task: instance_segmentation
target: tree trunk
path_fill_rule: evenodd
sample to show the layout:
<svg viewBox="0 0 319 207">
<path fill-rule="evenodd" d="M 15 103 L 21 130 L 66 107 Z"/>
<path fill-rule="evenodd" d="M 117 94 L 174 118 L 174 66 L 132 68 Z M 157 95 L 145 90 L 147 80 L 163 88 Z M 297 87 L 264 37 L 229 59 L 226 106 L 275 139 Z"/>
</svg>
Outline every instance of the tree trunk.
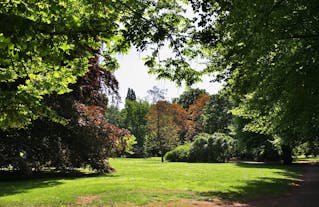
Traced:
<svg viewBox="0 0 319 207">
<path fill-rule="evenodd" d="M 286 165 L 292 164 L 292 159 L 293 161 L 292 154 L 292 150 L 291 146 L 287 145 L 283 145 L 281 146 L 282 150 L 282 155 L 283 163 Z"/>
<path fill-rule="evenodd" d="M 162 153 L 161 155 L 161 161 L 163 164 L 164 161 L 164 157 Z"/>
<path fill-rule="evenodd" d="M 19 162 L 19 170 L 22 176 L 24 176 L 28 177 L 32 175 L 32 170 L 28 165 L 27 161 L 26 161 L 22 159 L 20 159 Z"/>
</svg>

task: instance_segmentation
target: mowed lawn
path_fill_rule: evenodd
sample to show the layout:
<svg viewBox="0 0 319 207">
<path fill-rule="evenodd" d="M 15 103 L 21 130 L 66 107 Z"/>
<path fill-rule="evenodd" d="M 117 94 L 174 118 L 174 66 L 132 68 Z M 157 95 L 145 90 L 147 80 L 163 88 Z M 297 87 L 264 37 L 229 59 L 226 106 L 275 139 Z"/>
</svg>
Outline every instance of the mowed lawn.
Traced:
<svg viewBox="0 0 319 207">
<path fill-rule="evenodd" d="M 116 168 L 116 172 L 109 175 L 99 176 L 88 176 L 63 178 L 50 176 L 36 179 L 13 181 L 0 181 L 0 206 L 75 206 L 79 205 L 92 206 L 125 206 L 130 204 L 135 205 L 142 205 L 147 203 L 176 201 L 182 199 L 205 200 L 216 198 L 220 198 L 235 201 L 242 201 L 260 198 L 264 196 L 272 196 L 287 191 L 292 184 L 297 181 L 302 172 L 303 168 L 298 165 L 287 166 L 279 165 L 245 164 L 228 163 L 224 164 L 210 163 L 161 163 L 159 158 L 152 158 L 150 159 L 111 159 L 110 162 L 112 166 Z"/>
</svg>

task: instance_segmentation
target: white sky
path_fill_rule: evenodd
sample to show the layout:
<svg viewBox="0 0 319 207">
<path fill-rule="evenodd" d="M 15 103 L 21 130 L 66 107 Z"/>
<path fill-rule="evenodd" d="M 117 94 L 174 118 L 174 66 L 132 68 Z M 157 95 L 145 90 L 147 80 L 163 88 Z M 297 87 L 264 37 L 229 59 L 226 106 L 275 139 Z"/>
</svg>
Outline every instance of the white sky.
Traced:
<svg viewBox="0 0 319 207">
<path fill-rule="evenodd" d="M 120 67 L 115 73 L 116 78 L 119 82 L 119 91 L 121 98 L 122 103 L 118 107 L 123 108 L 125 97 L 126 97 L 128 88 L 132 88 L 135 92 L 138 98 L 143 99 L 147 97 L 147 90 L 151 89 L 154 85 L 162 89 L 167 89 L 167 100 L 171 101 L 172 98 L 178 97 L 185 91 L 185 86 L 179 87 L 173 82 L 168 80 L 156 80 L 156 76 L 148 74 L 148 68 L 144 64 L 142 58 L 144 57 L 143 54 L 138 52 L 133 47 L 129 53 L 124 55 L 120 55 L 118 59 Z M 216 94 L 221 87 L 220 83 L 209 83 L 209 77 L 205 77 L 203 82 L 192 86 L 192 88 L 200 88 L 204 89 L 211 94 Z"/>
</svg>

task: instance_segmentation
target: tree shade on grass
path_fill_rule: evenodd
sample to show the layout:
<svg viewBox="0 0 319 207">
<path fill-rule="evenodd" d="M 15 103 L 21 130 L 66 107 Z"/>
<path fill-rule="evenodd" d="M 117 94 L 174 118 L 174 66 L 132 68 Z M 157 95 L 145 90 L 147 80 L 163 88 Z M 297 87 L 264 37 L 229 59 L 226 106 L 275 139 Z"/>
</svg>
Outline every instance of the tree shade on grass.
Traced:
<svg viewBox="0 0 319 207">
<path fill-rule="evenodd" d="M 242 201 L 254 199 L 277 194 L 287 191 L 292 183 L 296 182 L 302 171 L 301 167 L 297 165 L 288 166 L 276 165 L 250 164 L 237 164 L 233 163 L 221 164 L 206 164 L 198 163 L 194 164 L 184 163 L 160 163 L 158 158 L 150 159 L 111 159 L 110 164 L 118 170 L 110 175 L 103 176 L 63 177 L 46 177 L 21 181 L 11 181 L 6 178 L 5 181 L 0 181 L 0 206 L 52 206 L 75 205 L 85 199 L 90 201 L 87 205 L 97 206 L 98 205 L 109 206 L 123 204 L 129 204 L 140 205 L 152 202 L 165 202 L 183 199 L 202 199 L 219 198 Z"/>
</svg>

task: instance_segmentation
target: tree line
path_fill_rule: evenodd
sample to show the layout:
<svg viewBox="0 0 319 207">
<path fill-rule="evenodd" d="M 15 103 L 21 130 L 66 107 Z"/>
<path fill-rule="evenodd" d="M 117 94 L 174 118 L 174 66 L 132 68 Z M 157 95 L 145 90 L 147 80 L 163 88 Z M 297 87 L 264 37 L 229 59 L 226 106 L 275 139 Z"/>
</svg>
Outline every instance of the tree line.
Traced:
<svg viewBox="0 0 319 207">
<path fill-rule="evenodd" d="M 153 86 L 148 92 L 152 97 L 152 102 L 151 104 L 144 100 L 138 100 L 133 89 L 129 89 L 125 101 L 125 107 L 121 110 L 115 107 L 110 107 L 106 114 L 106 119 L 117 126 L 128 129 L 136 138 L 137 143 L 134 147 L 135 154 L 130 156 L 140 157 L 151 156 L 159 156 L 163 157 L 167 151 L 171 150 L 177 146 L 185 143 L 193 141 L 194 136 L 202 132 L 212 133 L 217 132 L 228 132 L 228 125 L 231 119 L 228 110 L 227 100 L 217 95 L 210 95 L 203 89 L 191 89 L 187 91 L 179 97 L 174 99 L 172 103 L 164 99 L 165 95 L 165 91 Z"/>
</svg>

